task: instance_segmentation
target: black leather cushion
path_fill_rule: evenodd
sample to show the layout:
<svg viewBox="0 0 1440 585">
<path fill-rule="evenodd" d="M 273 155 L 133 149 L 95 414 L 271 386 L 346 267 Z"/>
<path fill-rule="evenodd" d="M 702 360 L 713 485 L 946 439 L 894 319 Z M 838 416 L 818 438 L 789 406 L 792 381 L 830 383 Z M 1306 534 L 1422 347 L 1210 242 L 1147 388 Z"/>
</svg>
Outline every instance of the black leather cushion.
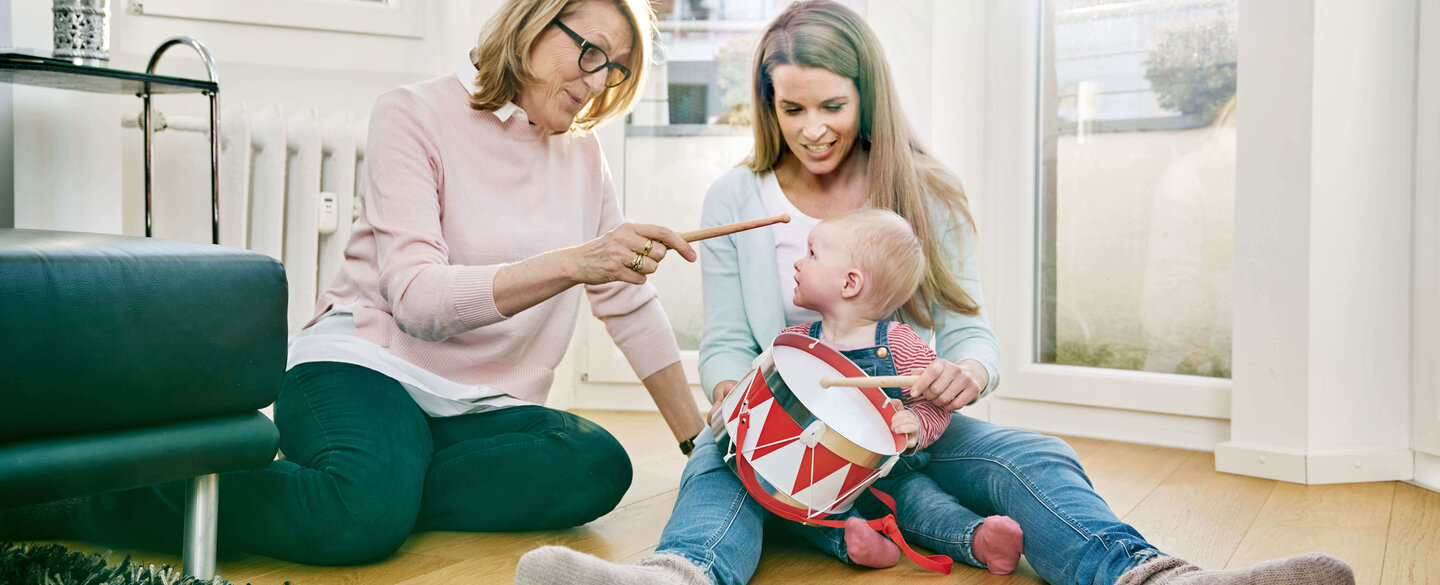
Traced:
<svg viewBox="0 0 1440 585">
<path fill-rule="evenodd" d="M 286 283 L 281 265 L 272 258 L 249 251 L 205 244 L 98 234 L 0 229 L 0 338 L 6 341 L 0 356 L 0 444 L 43 437 L 156 424 L 230 414 L 250 413 L 274 401 L 283 376 L 286 346 Z"/>
<path fill-rule="evenodd" d="M 252 411 L 247 414 L 92 434 L 43 439 L 0 445 L 0 507 L 16 506 L 115 490 L 146 486 L 212 473 L 261 467 L 273 460 L 278 443 L 278 433 L 273 423 L 261 413 Z"/>
</svg>

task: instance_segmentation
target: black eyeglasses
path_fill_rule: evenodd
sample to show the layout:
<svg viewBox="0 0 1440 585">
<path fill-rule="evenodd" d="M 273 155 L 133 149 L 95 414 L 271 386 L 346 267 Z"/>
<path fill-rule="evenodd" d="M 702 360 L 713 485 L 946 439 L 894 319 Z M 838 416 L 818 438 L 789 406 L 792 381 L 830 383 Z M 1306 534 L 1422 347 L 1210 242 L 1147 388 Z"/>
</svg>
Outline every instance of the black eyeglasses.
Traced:
<svg viewBox="0 0 1440 585">
<path fill-rule="evenodd" d="M 581 51 L 579 61 L 580 68 L 587 73 L 595 73 L 608 68 L 605 85 L 611 88 L 615 87 L 626 81 L 632 73 L 627 67 L 610 61 L 604 50 L 592 44 L 562 23 L 557 18 L 551 21 L 555 25 L 579 45 Z"/>
</svg>

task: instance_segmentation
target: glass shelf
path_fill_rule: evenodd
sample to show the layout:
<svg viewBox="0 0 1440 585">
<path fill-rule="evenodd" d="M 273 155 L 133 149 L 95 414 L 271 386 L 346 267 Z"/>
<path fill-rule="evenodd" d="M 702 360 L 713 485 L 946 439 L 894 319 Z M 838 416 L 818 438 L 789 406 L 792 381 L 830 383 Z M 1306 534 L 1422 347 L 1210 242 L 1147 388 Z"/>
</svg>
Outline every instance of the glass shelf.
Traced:
<svg viewBox="0 0 1440 585">
<path fill-rule="evenodd" d="M 15 53 L 0 53 L 0 82 L 12 83 L 60 89 L 112 94 L 141 94 L 147 91 L 152 94 L 197 94 L 218 92 L 218 84 L 210 81 L 155 75 L 115 69 L 77 65 L 71 62 Z"/>
</svg>

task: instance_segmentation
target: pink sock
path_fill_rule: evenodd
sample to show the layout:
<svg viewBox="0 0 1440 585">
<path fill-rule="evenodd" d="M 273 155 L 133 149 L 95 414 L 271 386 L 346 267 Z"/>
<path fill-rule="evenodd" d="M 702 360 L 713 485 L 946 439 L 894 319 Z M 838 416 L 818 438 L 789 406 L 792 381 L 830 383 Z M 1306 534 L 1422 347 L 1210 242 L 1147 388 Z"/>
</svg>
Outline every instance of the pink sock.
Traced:
<svg viewBox="0 0 1440 585">
<path fill-rule="evenodd" d="M 848 555 L 854 564 L 875 568 L 887 568 L 897 564 L 899 557 L 899 548 L 885 536 L 869 527 L 865 520 L 857 517 L 849 517 L 845 523 L 845 539 Z"/>
<path fill-rule="evenodd" d="M 990 572 L 997 575 L 1005 575 L 1014 571 L 1023 552 L 1023 533 L 1018 523 L 1006 516 L 989 516 L 977 529 L 972 544 L 972 553 L 976 559 L 985 564 Z"/>
</svg>

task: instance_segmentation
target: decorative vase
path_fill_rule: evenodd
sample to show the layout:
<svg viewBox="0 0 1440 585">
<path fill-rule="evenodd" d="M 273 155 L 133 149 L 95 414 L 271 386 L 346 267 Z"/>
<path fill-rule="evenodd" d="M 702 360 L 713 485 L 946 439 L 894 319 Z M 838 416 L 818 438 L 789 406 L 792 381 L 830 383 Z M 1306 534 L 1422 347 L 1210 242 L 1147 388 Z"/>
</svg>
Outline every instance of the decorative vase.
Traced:
<svg viewBox="0 0 1440 585">
<path fill-rule="evenodd" d="M 107 65 L 110 36 L 110 17 L 109 0 L 53 0 L 54 24 L 54 57 L 71 61 L 79 65 L 102 67 Z"/>
</svg>

